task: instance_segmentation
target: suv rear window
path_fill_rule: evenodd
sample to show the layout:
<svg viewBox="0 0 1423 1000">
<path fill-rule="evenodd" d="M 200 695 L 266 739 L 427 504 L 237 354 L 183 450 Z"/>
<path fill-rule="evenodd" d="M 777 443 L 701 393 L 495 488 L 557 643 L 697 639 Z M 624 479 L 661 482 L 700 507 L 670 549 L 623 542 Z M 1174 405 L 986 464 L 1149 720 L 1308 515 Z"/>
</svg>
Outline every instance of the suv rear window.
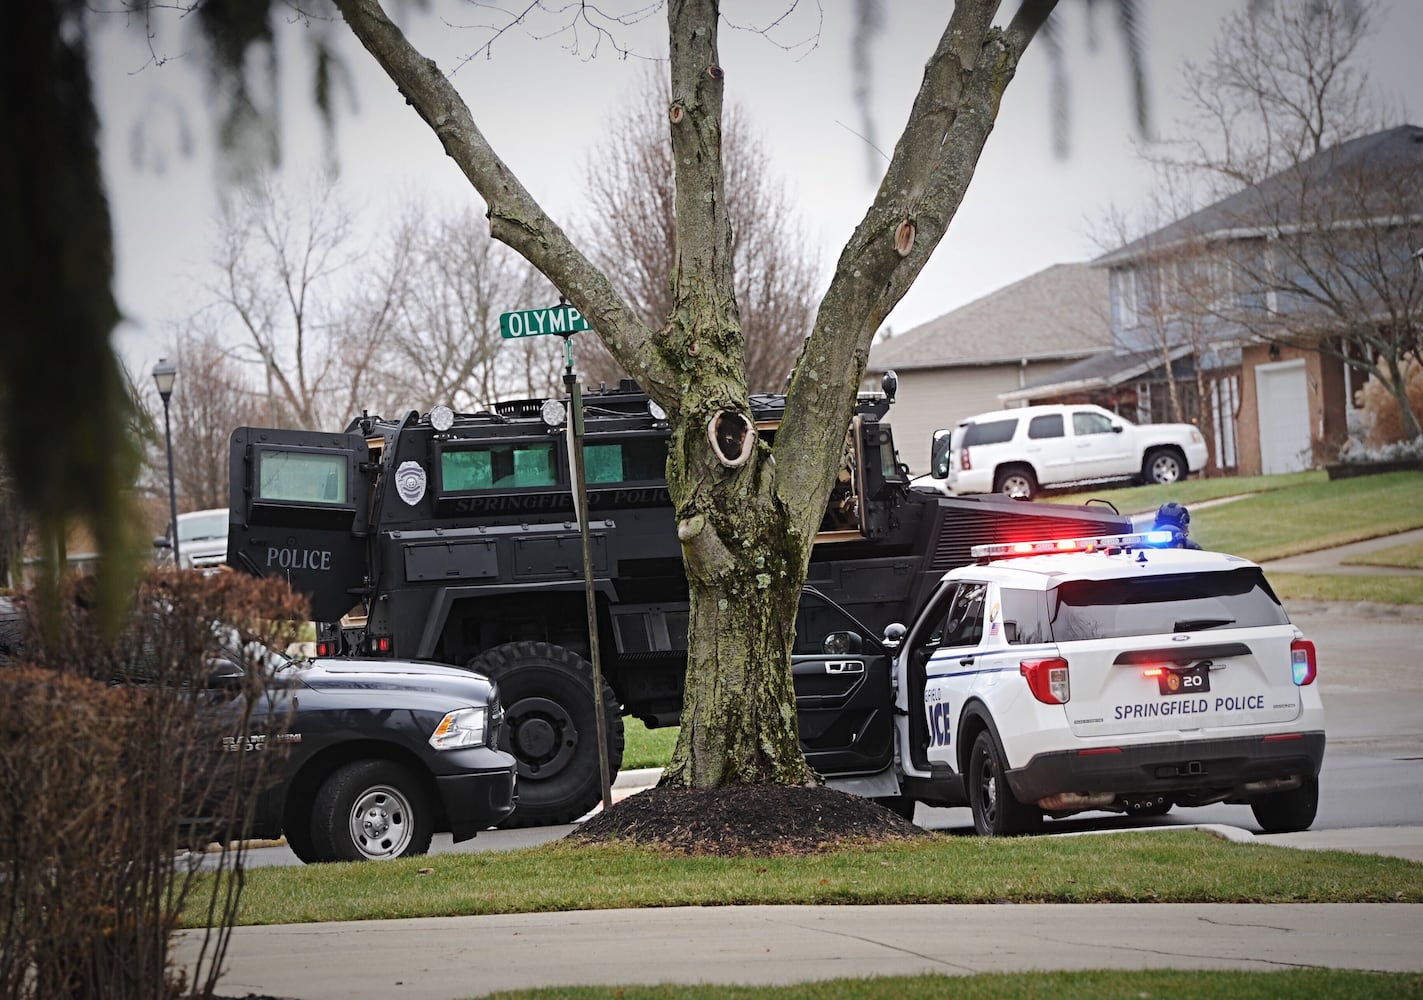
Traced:
<svg viewBox="0 0 1423 1000">
<path fill-rule="evenodd" d="M 961 446 L 965 448 L 979 445 L 1003 443 L 1012 440 L 1019 419 L 1015 418 L 982 422 L 968 424 Z"/>
<path fill-rule="evenodd" d="M 1288 623 L 1287 615 L 1257 566 L 1228 571 L 1154 577 L 1065 582 L 1048 594 L 1052 634 L 1056 642 L 1203 631 L 1214 628 L 1257 627 Z"/>
</svg>

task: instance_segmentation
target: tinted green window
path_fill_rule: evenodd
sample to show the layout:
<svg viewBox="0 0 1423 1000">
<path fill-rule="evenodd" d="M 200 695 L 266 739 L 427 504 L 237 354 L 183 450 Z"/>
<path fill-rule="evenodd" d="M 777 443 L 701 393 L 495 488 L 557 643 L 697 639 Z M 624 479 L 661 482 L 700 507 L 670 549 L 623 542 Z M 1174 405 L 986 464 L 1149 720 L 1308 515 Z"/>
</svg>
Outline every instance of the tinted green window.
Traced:
<svg viewBox="0 0 1423 1000">
<path fill-rule="evenodd" d="M 263 449 L 258 451 L 257 498 L 262 500 L 344 504 L 348 501 L 347 488 L 347 460 L 344 454 L 327 454 Z"/>
<path fill-rule="evenodd" d="M 462 492 L 497 489 L 538 487 L 555 485 L 554 446 L 551 442 L 526 442 L 441 452 L 441 485 L 444 492 Z"/>
<path fill-rule="evenodd" d="M 661 480 L 665 474 L 666 450 L 665 438 L 657 437 L 630 438 L 614 443 L 584 444 L 585 480 L 591 484 Z"/>
<path fill-rule="evenodd" d="M 623 450 L 620 444 L 584 445 L 584 452 L 585 479 L 588 484 L 622 482 L 624 478 L 623 471 Z"/>
</svg>

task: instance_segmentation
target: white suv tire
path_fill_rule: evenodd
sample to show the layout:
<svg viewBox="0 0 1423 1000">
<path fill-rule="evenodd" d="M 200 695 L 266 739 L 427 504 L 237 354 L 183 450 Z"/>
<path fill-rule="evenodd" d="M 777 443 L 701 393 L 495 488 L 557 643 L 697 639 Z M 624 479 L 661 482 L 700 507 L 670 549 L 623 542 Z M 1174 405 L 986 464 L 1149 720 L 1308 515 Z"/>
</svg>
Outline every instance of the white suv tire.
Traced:
<svg viewBox="0 0 1423 1000">
<path fill-rule="evenodd" d="M 1019 464 L 1002 466 L 995 474 L 994 492 L 1006 494 L 1014 499 L 1032 500 L 1038 491 L 1038 482 L 1030 466 Z"/>
</svg>

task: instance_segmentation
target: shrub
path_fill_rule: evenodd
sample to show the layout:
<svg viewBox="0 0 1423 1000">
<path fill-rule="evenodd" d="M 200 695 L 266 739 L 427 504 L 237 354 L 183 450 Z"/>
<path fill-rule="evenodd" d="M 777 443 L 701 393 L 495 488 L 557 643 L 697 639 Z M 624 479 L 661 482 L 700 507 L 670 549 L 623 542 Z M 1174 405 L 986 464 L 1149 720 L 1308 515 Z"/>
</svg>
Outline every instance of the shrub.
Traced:
<svg viewBox="0 0 1423 1000">
<path fill-rule="evenodd" d="M 1364 413 L 1368 429 L 1364 443 L 1370 449 L 1377 451 L 1394 444 L 1406 443 L 1402 417 L 1397 398 L 1378 378 L 1370 378 L 1359 392 L 1358 402 Z M 1423 421 L 1423 367 L 1417 360 L 1409 358 L 1403 365 L 1410 406 L 1415 416 Z"/>
<path fill-rule="evenodd" d="M 260 709 L 267 676 L 258 664 L 260 644 L 284 649 L 306 613 L 284 583 L 228 574 L 211 575 L 156 570 L 139 582 L 121 627 L 106 633 L 98 619 L 89 579 L 67 580 L 59 604 L 40 615 L 32 597 L 21 598 L 27 625 L 22 651 L 0 670 L 0 959 L 0 995 L 9 998 L 87 997 L 154 998 L 213 993 L 241 889 L 241 877 L 214 879 L 206 908 L 210 925 L 193 969 L 171 968 L 170 941 L 202 867 L 240 871 L 245 830 L 264 779 L 269 754 L 220 752 L 223 736 L 263 734 L 272 723 Z M 215 688 L 209 680 L 219 664 L 232 676 Z M 208 841 L 226 845 L 203 866 Z M 257 644 L 233 643 L 238 633 Z"/>
</svg>

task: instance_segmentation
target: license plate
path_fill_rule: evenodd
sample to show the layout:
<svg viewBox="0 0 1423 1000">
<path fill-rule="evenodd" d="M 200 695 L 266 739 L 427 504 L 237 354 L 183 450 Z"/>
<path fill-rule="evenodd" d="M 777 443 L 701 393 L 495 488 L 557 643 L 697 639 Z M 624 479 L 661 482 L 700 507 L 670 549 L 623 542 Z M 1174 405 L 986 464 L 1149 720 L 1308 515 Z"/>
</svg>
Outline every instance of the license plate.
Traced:
<svg viewBox="0 0 1423 1000">
<path fill-rule="evenodd" d="M 1168 668 L 1157 677 L 1160 695 L 1167 696 L 1209 692 L 1210 688 L 1209 677 L 1210 665 L 1209 661 L 1203 661 L 1190 667 Z"/>
</svg>

